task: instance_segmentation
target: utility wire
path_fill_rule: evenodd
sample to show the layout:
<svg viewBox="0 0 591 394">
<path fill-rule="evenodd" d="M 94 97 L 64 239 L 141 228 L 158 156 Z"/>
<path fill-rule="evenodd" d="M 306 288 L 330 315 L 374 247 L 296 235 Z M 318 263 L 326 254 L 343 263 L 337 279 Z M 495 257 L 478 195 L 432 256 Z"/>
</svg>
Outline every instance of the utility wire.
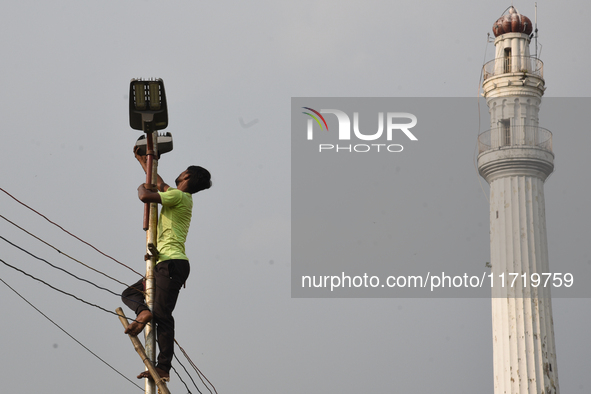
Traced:
<svg viewBox="0 0 591 394">
<path fill-rule="evenodd" d="M 109 289 L 100 286 L 86 279 L 79 277 L 60 267 L 56 266 L 48 261 L 35 255 L 21 247 L 9 241 L 1 235 L 0 238 L 9 244 L 27 254 L 36 259 L 44 262 L 50 266 L 63 272 L 81 281 L 88 283 L 101 290 L 109 292 L 110 294 L 136 302 L 136 301 L 124 296 Z M 100 308 L 104 310 L 106 309 Z"/>
<path fill-rule="evenodd" d="M 203 384 L 207 387 L 209 391 L 213 394 L 205 382 L 203 381 L 202 376 L 211 386 L 216 394 L 218 394 L 216 389 L 215 388 L 215 387 L 207 378 L 198 368 L 192 361 L 188 355 L 185 351 L 180 345 L 178 341 L 175 338 L 175 342 L 185 357 L 189 362 L 193 368 L 194 368 Z"/>
<path fill-rule="evenodd" d="M 0 277 L 0 281 L 3 283 L 11 290 L 15 293 L 27 303 L 44 317 L 57 327 L 77 343 L 106 365 L 131 383 L 138 388 L 143 391 L 144 389 L 128 378 L 112 366 L 83 344 L 70 334 L 64 329 L 55 322 L 41 311 L 14 289 L 9 285 Z"/>
<path fill-rule="evenodd" d="M 0 239 L 4 240 L 7 243 L 27 254 L 30 256 L 47 264 L 54 268 L 59 270 L 79 280 L 90 284 L 94 286 L 99 289 L 106 291 L 114 295 L 119 296 L 119 294 L 109 289 L 100 286 L 86 279 L 79 277 L 60 267 L 56 266 L 48 261 L 35 255 L 19 246 L 13 243 L 2 236 L 0 236 Z"/>
<path fill-rule="evenodd" d="M 35 280 L 40 282 L 53 289 L 61 293 L 69 296 L 74 298 L 79 301 L 113 315 L 119 316 L 118 314 L 100 306 L 87 301 L 63 290 L 59 289 L 44 281 L 0 259 L 3 264 Z M 199 377 L 203 383 L 208 389 L 211 392 L 201 377 L 201 374 L 208 381 L 211 386 L 215 388 L 196 366 L 189 357 L 188 355 L 175 339 L 175 342 L 180 349 L 191 365 L 196 371 Z M 41 260 L 43 260 L 6 240 L 4 237 L 0 236 L 0 238 L 4 240 L 14 246 L 24 251 L 30 255 Z M 187 373 L 193 382 L 192 377 Z M 179 364 L 183 365 L 179 361 Z M 186 370 L 184 366 L 182 367 Z"/>
<path fill-rule="evenodd" d="M 74 258 L 63 252 L 56 247 L 45 241 L 8 219 L 1 214 L 0 217 L 14 226 L 36 239 L 55 250 L 59 253 L 84 266 L 111 279 L 120 284 L 126 287 L 130 286 L 108 275 L 103 272 L 92 267 L 86 264 L 81 261 Z M 78 277 L 63 269 L 59 267 L 55 266 L 47 261 L 32 254 L 26 250 L 16 245 L 11 242 L 0 236 L 4 240 L 13 246 L 30 255 L 35 258 L 44 262 L 48 264 L 54 268 L 61 270 L 65 272 L 79 280 L 84 281 L 91 284 L 100 289 L 105 290 L 115 295 L 120 296 L 120 294 L 113 292 L 109 289 L 105 289 L 87 280 Z M 145 295 L 147 294 L 146 291 L 140 291 Z M 160 288 L 160 286 L 156 286 L 156 288 Z"/>
<path fill-rule="evenodd" d="M 59 253 L 80 264 L 118 283 L 124 286 L 129 286 L 122 282 L 117 279 L 110 276 L 105 273 L 94 268 L 86 264 L 81 261 L 74 258 L 63 252 L 56 247 L 47 242 L 40 238 L 8 219 L 1 214 L 0 217 L 14 226 L 36 239 L 53 249 Z"/>
<path fill-rule="evenodd" d="M 0 238 L 9 244 L 36 259 L 44 262 L 54 268 L 66 273 L 71 276 L 81 281 L 91 284 L 97 288 L 108 292 L 113 295 L 118 297 L 125 298 L 134 302 L 138 302 L 136 301 L 98 285 L 86 279 L 79 277 L 60 267 L 56 266 L 48 261 L 35 255 L 32 253 L 8 240 L 4 237 L 0 235 Z M 17 268 L 1 260 L 5 265 L 6 265 L 28 276 L 45 284 L 55 290 L 67 295 L 69 295 L 84 303 L 98 308 L 109 313 L 117 315 L 116 313 L 99 306 L 91 303 L 79 298 L 74 295 L 61 290 L 29 274 L 24 271 Z M 141 292 L 145 294 L 145 291 L 141 291 Z M 151 325 L 151 322 L 146 324 Z M 140 291 L 139 289 L 135 290 Z"/>
<path fill-rule="evenodd" d="M 81 261 L 76 259 L 61 251 L 61 250 L 40 238 L 8 219 L 1 214 L 0 217 L 14 226 L 48 246 L 55 250 L 59 253 L 84 266 L 111 279 L 124 286 L 128 287 L 129 285 L 118 280 L 108 275 L 103 272 L 92 267 L 86 264 Z M 20 203 L 16 198 L 9 194 L 1 188 L 0 189 L 1 190 Z M 27 253 L 31 254 L 23 249 L 11 243 L 14 246 L 22 250 Z M 81 239 L 72 234 L 68 233 L 78 240 Z M 41 216 L 48 220 L 45 216 L 33 210 Z M 35 256 L 32 256 L 43 261 L 47 263 L 46 261 Z M 56 269 L 61 269 L 61 268 L 51 265 Z M 138 273 L 141 277 L 145 278 L 145 276 Z M 77 279 L 85 281 L 84 279 L 77 278 Z M 96 287 L 98 287 L 93 282 L 92 284 Z M 96 250 L 98 250 L 91 245 L 87 243 Z M 156 289 L 161 287 L 156 285 Z M 141 291 L 146 295 L 146 291 Z M 101 252 L 101 254 L 107 256 L 107 255 Z M 104 289 L 108 291 L 112 293 L 110 290 Z M 85 243 L 87 242 L 80 240 Z M 61 228 L 60 226 L 56 225 L 57 226 Z M 28 205 L 27 208 L 32 209 L 28 207 Z M 108 256 L 112 259 L 112 257 Z"/>
<path fill-rule="evenodd" d="M 114 315 L 119 316 L 118 314 L 102 307 L 84 300 L 74 295 L 59 289 L 32 275 L 24 271 L 5 262 L 4 260 L 0 259 L 0 261 L 7 266 L 16 270 L 31 278 L 36 280 L 61 293 L 68 295 L 88 305 L 93 306 L 101 310 Z M 120 374 L 120 373 L 78 341 L 44 314 L 0 278 L 1 281 L 40 313 L 82 346 L 110 367 Z M 192 362 L 182 347 L 181 347 L 175 339 L 176 343 L 195 370 L 198 371 L 198 376 L 211 393 L 211 392 L 199 374 L 200 372 Z M 197 389 L 200 394 L 202 394 L 193 379 L 184 366 L 177 357 L 177 360 L 183 368 Z M 190 393 L 188 387 L 179 375 L 180 379 Z M 0 236 L 0 238 L 6 240 L 4 237 Z M 131 382 L 138 387 L 136 383 Z M 128 380 L 130 379 L 124 377 Z"/>
<path fill-rule="evenodd" d="M 25 204 L 0 187 L 0 190 L 17 202 L 37 214 L 69 235 L 90 247 L 102 255 L 110 259 L 127 268 L 142 277 L 145 277 L 143 275 L 117 260 L 101 251 L 97 248 L 68 231 L 42 214 Z M 30 274 L 11 265 L 0 259 L 0 262 L 38 281 L 59 292 L 70 296 L 88 305 L 93 306 L 110 314 L 118 316 L 118 314 L 102 307 L 84 300 L 74 295 L 59 289 Z M 192 361 L 188 355 L 180 345 L 178 341 L 175 338 L 175 342 L 191 365 L 197 373 L 200 379 L 209 391 L 209 392 L 213 394 L 205 382 L 203 381 L 202 376 L 211 386 L 215 392 L 217 394 L 215 387 L 197 367 Z M 23 229 L 7 219 L 0 215 L 4 219 L 62 254 L 78 262 L 80 262 L 63 253 L 58 249 Z M 108 277 L 109 276 L 81 262 L 80 263 Z M 111 279 L 123 284 L 112 277 Z M 179 364 L 186 370 L 179 360 Z M 190 374 L 187 375 L 193 380 Z M 33 255 L 33 257 L 43 260 Z M 199 392 L 199 390 L 196 385 L 195 386 Z M 7 240 L 2 237 L 5 241 Z"/>
<path fill-rule="evenodd" d="M 112 257 L 106 254 L 91 244 L 85 241 L 73 234 L 66 230 L 62 227 L 49 219 L 44 215 L 35 210 L 17 199 L 5 190 L 0 187 L 0 190 L 17 202 L 42 217 L 50 223 L 54 225 L 59 228 L 66 233 L 71 236 L 90 247 L 102 255 L 127 268 L 137 274 L 143 277 L 143 275 L 126 265 Z"/>
<path fill-rule="evenodd" d="M 5 262 L 4 260 L 0 259 L 0 262 L 13 269 L 20 272 L 29 277 L 40 282 L 53 289 L 61 293 L 69 296 L 88 305 L 92 306 L 110 314 L 117 316 L 119 316 L 118 314 L 100 306 L 84 300 L 70 293 L 64 291 L 55 287 L 44 281 L 20 269 Z"/>
<path fill-rule="evenodd" d="M 195 383 L 195 382 L 185 367 L 180 361 L 176 355 L 174 355 L 174 356 L 177 361 L 185 371 L 185 372 L 189 377 L 193 383 L 193 384 L 199 393 L 202 394 L 202 393 L 199 389 Z M 175 368 L 171 366 L 171 367 L 173 370 L 177 375 L 181 381 L 185 386 L 189 394 L 191 394 L 191 392 L 187 385 L 183 380 L 180 375 L 176 370 Z"/>
</svg>

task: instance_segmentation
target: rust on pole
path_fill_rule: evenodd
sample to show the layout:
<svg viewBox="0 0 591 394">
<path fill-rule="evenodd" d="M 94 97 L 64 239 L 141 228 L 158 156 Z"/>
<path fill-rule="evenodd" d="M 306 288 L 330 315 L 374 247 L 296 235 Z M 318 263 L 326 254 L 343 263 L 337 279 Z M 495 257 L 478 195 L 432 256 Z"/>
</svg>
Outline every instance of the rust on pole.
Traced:
<svg viewBox="0 0 591 394">
<path fill-rule="evenodd" d="M 154 155 L 154 142 L 153 133 L 147 133 L 147 154 L 146 152 L 147 160 L 146 183 L 146 188 L 152 190 L 154 184 L 152 178 Z M 146 232 L 149 228 L 149 221 L 150 203 L 145 203 L 144 210 L 144 215 L 143 228 Z"/>
<path fill-rule="evenodd" d="M 160 377 L 153 364 L 147 356 L 145 351 L 139 339 L 135 336 L 129 334 L 130 339 L 136 351 L 144 363 L 147 369 L 150 373 L 153 378 L 153 384 L 156 384 L 161 394 L 170 394 L 164 379 Z M 123 326 L 126 330 L 129 323 L 122 309 L 117 307 L 116 311 Z M 147 381 L 151 381 L 148 378 Z"/>
</svg>

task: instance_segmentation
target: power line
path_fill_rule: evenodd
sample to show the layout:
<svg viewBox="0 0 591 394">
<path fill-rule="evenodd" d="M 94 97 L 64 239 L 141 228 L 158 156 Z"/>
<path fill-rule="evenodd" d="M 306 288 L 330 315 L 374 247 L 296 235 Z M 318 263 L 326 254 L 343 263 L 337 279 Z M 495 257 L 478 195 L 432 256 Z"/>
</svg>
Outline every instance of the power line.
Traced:
<svg viewBox="0 0 591 394">
<path fill-rule="evenodd" d="M 23 231 L 29 235 L 55 250 L 59 253 L 82 265 L 87 268 L 88 268 L 109 278 L 126 287 L 129 287 L 129 285 L 118 280 L 86 264 L 81 261 L 74 258 L 63 252 L 56 247 L 45 241 L 8 219 L 2 215 L 0 215 L 0 219 L 1 218 Z M 123 297 L 123 296 L 108 289 L 103 288 L 90 281 L 76 276 L 72 274 L 68 271 L 62 268 L 56 266 L 50 263 L 46 260 L 38 257 L 29 252 L 23 248 L 18 246 L 11 242 L 0 236 L 4 241 L 8 243 L 33 257 L 41 261 L 42 261 L 56 269 L 63 271 L 79 280 L 89 283 L 98 288 L 107 291 L 112 294 Z M 156 286 L 156 288 L 160 288 L 160 286 Z M 146 293 L 144 290 L 143 292 L 145 295 Z"/>
<path fill-rule="evenodd" d="M 7 243 L 27 254 L 32 257 L 47 264 L 52 267 L 66 273 L 74 278 L 92 285 L 99 289 L 106 291 L 114 295 L 119 296 L 119 294 L 114 292 L 111 290 L 100 286 L 86 279 L 79 277 L 64 269 L 60 267 L 56 266 L 48 261 L 35 255 L 21 247 L 13 243 L 2 236 L 0 236 L 0 239 L 4 240 Z"/>
<path fill-rule="evenodd" d="M 209 392 L 213 394 L 205 382 L 203 381 L 202 376 L 206 379 L 210 386 L 212 387 L 216 394 L 218 394 L 216 389 L 215 388 L 215 387 L 199 369 L 192 361 L 188 355 L 185 351 L 180 345 L 178 341 L 175 338 L 175 342 L 185 357 L 186 358 L 197 373 L 200 379 L 209 391 Z"/>
<path fill-rule="evenodd" d="M 104 256 L 125 267 L 137 274 L 143 277 L 144 276 L 130 267 L 124 264 L 112 257 L 106 254 L 91 244 L 83 240 L 77 236 L 64 229 L 63 227 L 52 221 L 42 214 L 20 201 L 5 190 L 0 187 L 0 191 L 4 192 L 6 194 L 14 200 L 25 207 L 42 217 L 50 223 L 59 228 L 66 233 L 71 236 L 90 247 L 96 251 Z"/>
<path fill-rule="evenodd" d="M 3 283 L 11 290 L 38 312 L 67 335 L 86 350 L 106 365 L 138 388 L 143 391 L 142 387 L 141 387 L 132 381 L 112 366 L 83 344 L 74 337 L 45 314 L 9 285 L 0 277 L 0 281 Z"/>
<path fill-rule="evenodd" d="M 79 301 L 113 315 L 118 316 L 116 313 L 109 310 L 98 305 L 92 303 L 80 298 L 75 295 L 62 290 L 57 288 L 42 280 L 20 269 L 5 262 L 4 260 L 0 259 L 0 262 L 13 269 L 20 272 L 25 275 L 35 280 L 40 282 L 53 289 L 61 293 L 69 296 L 74 298 Z"/>
<path fill-rule="evenodd" d="M 118 283 L 122 285 L 127 286 L 128 285 L 124 283 L 115 278 L 112 277 L 103 272 L 96 269 L 86 264 L 81 261 L 74 258 L 63 252 L 56 247 L 45 241 L 13 222 L 2 215 L 0 217 L 14 226 L 53 249 L 59 253 L 80 264 Z"/>
<path fill-rule="evenodd" d="M 90 247 L 99 253 L 125 267 L 144 278 L 144 276 L 130 267 L 122 263 L 101 251 L 92 245 L 66 230 L 62 227 L 45 216 L 17 199 L 1 187 L 0 190 L 17 202 L 37 214 L 69 235 Z M 0 259 L 3 264 L 18 271 L 31 278 L 36 280 L 61 293 L 72 297 L 88 305 L 93 306 L 105 312 L 118 316 L 116 313 L 97 305 L 84 300 L 74 295 L 59 289 L 49 284 L 18 268 L 11 265 Z M 14 225 L 23 231 L 49 246 L 55 250 L 69 258 L 126 286 L 127 285 L 69 256 L 50 244 L 35 236 L 1 215 L 0 216 L 5 220 Z M 175 342 L 191 365 L 197 373 L 200 379 L 209 391 L 213 394 L 209 387 L 203 380 L 204 377 L 216 393 L 218 392 L 213 385 L 201 371 L 195 365 L 176 339 Z M 38 259 L 45 262 L 55 268 L 64 271 L 80 280 L 93 284 L 95 286 L 112 293 L 110 290 L 102 288 L 91 282 L 80 278 L 58 267 L 54 266 L 45 260 L 38 257 L 8 241 L 3 237 L 0 236 L 5 241 Z M 190 374 L 187 372 L 188 376 L 193 380 Z M 177 358 L 180 365 L 186 370 Z M 195 386 L 201 394 L 196 385 Z"/>
<path fill-rule="evenodd" d="M 56 266 L 48 261 L 44 259 L 37 256 L 23 248 L 13 243 L 2 236 L 0 238 L 9 244 L 27 254 L 32 257 L 45 263 L 52 267 L 61 271 L 79 280 L 90 284 L 101 290 L 107 291 L 107 292 L 118 297 L 129 299 L 118 293 L 114 292 L 111 290 L 100 286 L 86 279 L 79 277 L 60 267 Z M 25 271 L 19 270 L 21 272 L 32 278 L 42 282 L 52 288 L 65 294 L 72 296 L 77 299 L 90 305 L 98 307 L 103 310 L 112 313 L 114 313 L 108 310 L 97 305 L 91 304 L 69 293 L 62 291 L 31 275 L 26 273 Z M 10 267 L 15 268 L 4 262 L 4 263 Z"/>
<path fill-rule="evenodd" d="M 136 301 L 122 295 L 114 292 L 110 290 L 97 285 L 87 279 L 81 278 L 60 267 L 56 266 L 52 264 L 46 260 L 37 256 L 23 248 L 13 243 L 1 235 L 0 238 L 9 244 L 27 254 L 36 259 L 44 262 L 54 268 L 66 273 L 71 276 L 81 281 L 91 284 L 97 288 L 108 292 L 111 294 L 121 298 L 125 298 L 134 302 Z M 57 291 L 75 298 L 80 301 L 89 305 L 94 306 L 102 310 L 112 314 L 117 314 L 107 309 L 92 303 L 86 301 L 70 293 L 68 293 L 53 286 L 42 280 L 37 278 L 32 275 L 5 262 L 0 260 L 6 265 L 44 284 Z"/>
<path fill-rule="evenodd" d="M 0 262 L 13 269 L 33 279 L 42 283 L 56 291 L 74 298 L 79 301 L 99 309 L 110 314 L 118 316 L 118 314 L 100 306 L 87 301 L 72 294 L 53 286 L 50 284 L 30 274 L 25 271 L 14 266 L 1 259 L 0 258 Z M 211 394 L 211 390 L 207 386 L 203 380 L 202 374 L 212 387 L 213 387 L 215 392 L 215 388 L 196 366 L 189 357 L 188 355 L 180 345 L 175 338 L 175 342 L 189 362 L 198 374 L 198 376 L 202 382 L 208 389 Z M 46 260 L 41 259 L 27 251 L 15 245 L 0 235 L 0 238 L 12 245 L 32 256 L 38 259 L 45 261 Z M 186 369 L 180 362 L 177 357 L 177 359 L 186 372 Z M 193 382 L 195 384 L 192 378 L 188 372 L 187 373 Z M 56 268 L 62 269 L 61 268 L 53 266 Z M 196 385 L 194 386 L 199 390 Z"/>
<path fill-rule="evenodd" d="M 36 277 L 24 271 L 5 262 L 4 260 L 0 259 L 0 262 L 13 269 L 20 272 L 29 277 L 40 282 L 53 289 L 63 294 L 69 295 L 77 300 L 111 314 L 118 316 L 118 314 L 102 307 L 84 300 L 72 294 L 59 289 Z M 1 281 L 40 313 L 82 346 L 106 364 L 113 369 L 115 369 L 87 348 L 44 314 L 11 287 L 3 280 L 0 278 Z M 179 343 L 175 340 L 176 343 L 195 370 L 198 372 L 198 376 L 211 393 L 211 390 L 207 386 L 199 374 L 201 373 L 191 360 Z M 199 392 L 201 394 L 201 392 L 195 383 L 193 379 L 184 366 L 175 354 L 175 357 L 179 363 L 183 368 Z M 179 377 L 189 392 L 190 392 L 185 382 Z M 6 240 L 4 237 L 0 236 L 0 238 Z M 205 378 L 210 384 L 211 386 L 211 382 Z M 133 381 L 132 383 L 137 386 Z M 124 377 L 128 380 L 130 379 Z"/>
<path fill-rule="evenodd" d="M 53 249 L 59 253 L 84 266 L 96 272 L 101 274 L 114 281 L 126 287 L 129 287 L 129 285 L 114 278 L 101 271 L 94 268 L 70 256 L 51 244 L 28 231 L 22 227 L 13 222 L 2 215 L 0 217 L 14 226 Z M 33 255 L 25 250 L 17 246 L 3 238 L 5 241 L 38 259 L 45 262 L 53 267 L 64 271 L 73 276 L 75 276 L 69 273 L 69 272 L 62 269 L 54 266 L 50 263 Z M 19 201 L 1 188 L 0 189 L 4 192 L 10 196 L 17 201 Z M 102 289 L 112 293 L 118 296 L 120 295 L 107 289 Z M 78 240 L 81 239 L 72 234 L 68 233 Z M 48 220 L 45 216 L 33 210 L 33 211 L 37 213 Z M 87 282 L 92 284 L 96 287 L 100 287 L 95 284 L 88 281 Z M 86 282 L 86 280 L 76 277 L 78 279 Z M 146 277 L 138 273 L 138 274 L 144 278 Z M 156 289 L 161 287 L 156 285 Z M 145 295 L 146 293 L 144 290 L 143 292 Z M 101 253 L 106 256 L 102 251 Z M 57 226 L 61 228 L 60 226 L 56 225 Z M 28 205 L 27 208 L 32 209 L 28 207 Z"/>
<path fill-rule="evenodd" d="M 195 386 L 197 390 L 200 394 L 202 394 L 198 387 L 195 384 L 195 383 L 185 367 L 184 366 L 176 356 L 175 354 L 174 356 L 177 361 L 185 371 Z M 184 385 L 187 390 L 188 394 L 192 394 L 186 383 L 184 381 L 181 376 L 176 370 L 174 367 L 175 366 L 171 366 L 172 369 L 179 378 Z"/>
</svg>

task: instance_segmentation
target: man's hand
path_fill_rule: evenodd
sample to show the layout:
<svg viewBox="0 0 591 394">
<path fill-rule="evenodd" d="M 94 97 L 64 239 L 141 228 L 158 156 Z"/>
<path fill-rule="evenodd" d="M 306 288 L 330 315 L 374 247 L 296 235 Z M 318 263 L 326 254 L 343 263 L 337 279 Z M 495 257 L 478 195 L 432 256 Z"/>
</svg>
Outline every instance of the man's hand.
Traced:
<svg viewBox="0 0 591 394">
<path fill-rule="evenodd" d="M 142 167 L 145 173 L 147 173 L 147 156 L 145 156 L 139 155 L 138 150 L 139 152 L 139 148 L 138 146 L 134 146 L 133 152 L 135 157 L 138 161 Z M 157 190 L 164 192 L 169 188 L 169 185 L 164 182 L 160 175 L 157 175 L 157 185 L 156 183 Z M 158 194 L 158 201 L 150 201 L 153 202 L 160 202 L 160 198 Z M 138 191 L 139 193 L 139 189 L 138 187 Z"/>
<path fill-rule="evenodd" d="M 138 188 L 138 197 L 142 202 L 147 203 L 161 203 L 161 198 L 158 192 L 147 189 L 145 184 L 141 184 Z"/>
<path fill-rule="evenodd" d="M 139 155 L 138 150 L 139 152 L 139 148 L 138 146 L 134 146 L 133 152 L 135 157 L 138 161 L 146 173 L 147 171 L 147 156 L 143 156 Z"/>
</svg>

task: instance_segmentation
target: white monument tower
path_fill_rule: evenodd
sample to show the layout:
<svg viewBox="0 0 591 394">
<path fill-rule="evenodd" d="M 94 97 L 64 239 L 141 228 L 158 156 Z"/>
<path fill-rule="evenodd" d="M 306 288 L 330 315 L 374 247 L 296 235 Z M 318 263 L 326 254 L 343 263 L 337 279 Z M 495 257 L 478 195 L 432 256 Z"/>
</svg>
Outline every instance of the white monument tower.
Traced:
<svg viewBox="0 0 591 394">
<path fill-rule="evenodd" d="M 495 59 L 484 66 L 483 94 L 489 108 L 491 128 L 478 136 L 479 148 L 478 164 L 479 172 L 490 185 L 490 227 L 491 261 L 494 286 L 492 293 L 492 312 L 494 367 L 494 394 L 557 394 L 559 390 L 550 291 L 543 283 L 549 270 L 545 216 L 544 183 L 553 170 L 552 134 L 538 125 L 538 114 L 545 87 L 542 61 L 530 55 L 529 46 L 533 28 L 531 20 L 511 6 L 506 13 L 493 24 L 496 52 Z M 536 287 L 531 286 L 531 279 L 539 277 L 542 283 Z M 504 287 L 500 283 L 504 277 Z"/>
</svg>

